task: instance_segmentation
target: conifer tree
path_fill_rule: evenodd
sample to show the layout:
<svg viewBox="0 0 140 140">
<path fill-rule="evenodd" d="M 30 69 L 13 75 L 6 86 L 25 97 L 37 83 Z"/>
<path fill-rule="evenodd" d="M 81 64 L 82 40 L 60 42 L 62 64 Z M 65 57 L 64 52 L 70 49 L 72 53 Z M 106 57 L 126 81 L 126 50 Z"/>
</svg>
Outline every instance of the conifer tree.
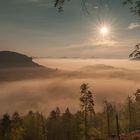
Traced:
<svg viewBox="0 0 140 140">
<path fill-rule="evenodd" d="M 88 84 L 85 84 L 85 83 L 80 86 L 81 91 L 79 92 L 81 92 L 80 103 L 81 109 L 83 113 L 84 117 L 84 136 L 85 140 L 89 140 L 89 136 L 88 134 L 89 128 L 88 123 L 89 125 L 89 120 L 88 122 L 89 118 L 90 118 L 95 114 L 94 107 L 94 102 L 92 93 L 89 89 L 89 88 Z"/>
</svg>

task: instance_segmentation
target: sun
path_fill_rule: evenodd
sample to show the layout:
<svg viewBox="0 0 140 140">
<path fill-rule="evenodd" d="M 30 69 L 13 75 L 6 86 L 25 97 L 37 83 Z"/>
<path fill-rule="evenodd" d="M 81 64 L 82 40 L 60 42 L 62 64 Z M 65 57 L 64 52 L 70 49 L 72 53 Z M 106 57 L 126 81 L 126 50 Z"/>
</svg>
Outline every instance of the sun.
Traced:
<svg viewBox="0 0 140 140">
<path fill-rule="evenodd" d="M 105 26 L 104 26 L 100 28 L 100 33 L 103 35 L 107 35 L 109 33 L 109 29 Z"/>
</svg>

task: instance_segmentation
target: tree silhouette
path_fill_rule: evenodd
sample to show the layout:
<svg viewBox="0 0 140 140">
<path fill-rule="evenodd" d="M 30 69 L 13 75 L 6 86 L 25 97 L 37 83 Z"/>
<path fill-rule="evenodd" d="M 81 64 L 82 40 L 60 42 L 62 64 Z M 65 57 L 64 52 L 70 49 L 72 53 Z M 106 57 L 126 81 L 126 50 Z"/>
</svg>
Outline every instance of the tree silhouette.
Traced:
<svg viewBox="0 0 140 140">
<path fill-rule="evenodd" d="M 125 6 L 126 5 L 128 5 L 131 12 L 136 15 L 140 17 L 140 0 L 122 0 L 122 4 Z M 72 1 L 70 0 L 55 0 L 54 3 L 54 7 L 55 5 L 56 9 L 57 7 L 59 12 L 63 11 L 63 7 L 66 1 Z M 88 4 L 89 0 L 82 0 L 81 0 L 83 10 L 87 12 L 88 12 L 86 5 L 87 2 Z M 99 2 L 101 5 L 103 1 L 106 1 L 104 0 L 99 0 Z M 91 1 L 96 1 L 94 0 L 90 0 Z"/>
<path fill-rule="evenodd" d="M 82 84 L 80 87 L 81 91 L 80 104 L 81 102 L 81 108 L 84 115 L 84 128 L 85 126 L 84 131 L 85 140 L 87 140 L 89 136 L 88 135 L 88 128 L 89 130 L 88 125 L 88 119 L 89 115 L 91 117 L 95 114 L 94 107 L 94 102 L 93 98 L 92 93 L 89 89 L 89 88 L 88 84 L 84 84 L 86 83 Z"/>
<path fill-rule="evenodd" d="M 63 10 L 63 7 L 66 1 L 67 2 L 72 1 L 70 0 L 55 0 L 54 5 L 58 10 L 60 12 L 64 11 Z M 84 12 L 89 13 L 88 10 L 87 6 L 86 5 L 87 2 L 88 4 L 89 0 L 81 0 L 81 4 L 80 2 L 81 7 Z M 102 1 L 105 1 L 103 0 L 99 0 L 99 3 L 102 4 Z M 93 0 L 91 0 L 91 1 L 92 1 Z"/>
<path fill-rule="evenodd" d="M 135 46 L 135 50 L 129 55 L 129 58 L 135 59 L 140 58 L 140 44 L 138 44 Z"/>
<path fill-rule="evenodd" d="M 10 140 L 10 136 L 11 126 L 11 120 L 9 115 L 8 114 L 4 114 L 2 119 L 1 122 L 1 132 L 2 132 L 1 136 L 3 140 Z"/>
<path fill-rule="evenodd" d="M 105 105 L 104 110 L 106 114 L 107 122 L 107 130 L 108 136 L 109 138 L 112 134 L 113 128 L 112 123 L 114 119 L 113 120 L 114 116 L 114 115 L 116 111 L 115 106 L 108 102 L 109 101 L 104 101 Z"/>
<path fill-rule="evenodd" d="M 136 129 L 139 129 L 140 127 L 140 118 L 139 120 L 140 116 L 140 89 L 137 89 L 134 94 L 135 96 L 135 112 L 136 120 L 135 118 L 136 122 Z"/>
<path fill-rule="evenodd" d="M 123 5 L 128 5 L 132 13 L 139 16 L 140 18 L 140 0 L 123 0 Z"/>
<path fill-rule="evenodd" d="M 134 93 L 136 101 L 139 102 L 140 102 L 140 89 L 137 89 L 135 93 Z"/>
</svg>

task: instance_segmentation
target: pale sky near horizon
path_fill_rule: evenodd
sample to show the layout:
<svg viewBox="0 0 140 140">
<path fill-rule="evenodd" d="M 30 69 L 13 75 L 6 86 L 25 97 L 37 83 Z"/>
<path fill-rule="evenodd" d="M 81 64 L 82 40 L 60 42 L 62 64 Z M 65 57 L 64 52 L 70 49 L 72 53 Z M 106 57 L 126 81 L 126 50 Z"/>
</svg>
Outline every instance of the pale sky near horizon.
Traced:
<svg viewBox="0 0 140 140">
<path fill-rule="evenodd" d="M 132 15 L 127 7 L 123 7 L 120 0 L 107 0 L 100 6 L 96 1 L 93 3 L 90 2 L 91 0 L 87 4 L 90 14 L 86 15 L 81 9 L 81 4 L 80 0 L 72 0 L 66 4 L 64 8 L 64 12 L 60 14 L 53 6 L 52 0 L 0 0 L 0 50 L 8 50 L 15 51 L 27 54 L 32 56 L 53 57 L 91 57 L 114 58 L 127 58 L 129 54 L 133 49 L 134 45 L 140 42 L 140 18 Z M 109 28 L 109 34 L 105 38 L 105 40 L 103 40 L 98 28 L 102 26 L 99 21 L 103 21 L 105 25 Z"/>
</svg>

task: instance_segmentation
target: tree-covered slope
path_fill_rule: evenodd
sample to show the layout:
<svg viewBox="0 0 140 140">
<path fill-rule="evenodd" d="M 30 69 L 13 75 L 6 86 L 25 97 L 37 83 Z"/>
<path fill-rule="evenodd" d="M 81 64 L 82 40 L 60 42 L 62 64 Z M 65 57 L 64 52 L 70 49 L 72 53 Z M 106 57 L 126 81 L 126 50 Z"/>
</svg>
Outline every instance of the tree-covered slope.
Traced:
<svg viewBox="0 0 140 140">
<path fill-rule="evenodd" d="M 25 55 L 15 52 L 7 51 L 0 51 L 0 68 L 11 67 L 41 67 L 40 65 L 32 61 L 32 57 L 29 57 Z"/>
</svg>

